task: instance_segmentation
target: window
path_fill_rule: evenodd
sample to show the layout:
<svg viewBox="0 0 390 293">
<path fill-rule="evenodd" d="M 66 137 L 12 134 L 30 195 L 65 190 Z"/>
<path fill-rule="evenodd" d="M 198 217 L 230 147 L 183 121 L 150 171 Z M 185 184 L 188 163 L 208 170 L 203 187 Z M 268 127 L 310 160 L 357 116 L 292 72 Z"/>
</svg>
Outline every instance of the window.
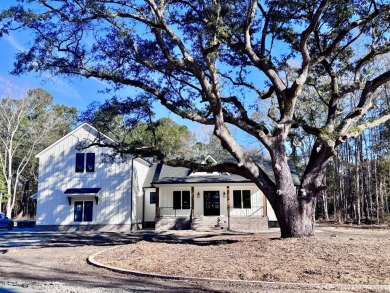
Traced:
<svg viewBox="0 0 390 293">
<path fill-rule="evenodd" d="M 150 204 L 156 204 L 156 200 L 157 194 L 156 192 L 150 192 Z"/>
<path fill-rule="evenodd" d="M 93 201 L 75 201 L 74 206 L 74 220 L 75 222 L 88 221 L 92 221 L 93 209 Z"/>
<path fill-rule="evenodd" d="M 182 191 L 182 209 L 190 209 L 190 192 L 188 191 Z"/>
<path fill-rule="evenodd" d="M 85 172 L 84 171 L 84 154 L 82 153 L 76 153 L 76 166 L 75 171 L 79 173 Z"/>
<path fill-rule="evenodd" d="M 251 195 L 250 190 L 243 190 L 242 193 L 243 208 L 250 209 L 251 207 Z"/>
<path fill-rule="evenodd" d="M 240 209 L 242 208 L 241 201 L 241 190 L 234 190 L 233 193 L 233 206 L 234 208 L 238 208 Z"/>
<path fill-rule="evenodd" d="M 173 191 L 173 209 L 190 209 L 191 204 L 190 203 L 190 191 Z"/>
<path fill-rule="evenodd" d="M 86 156 L 86 172 L 94 172 L 95 164 L 95 154 L 93 153 L 87 153 Z"/>
<path fill-rule="evenodd" d="M 173 209 L 181 209 L 181 191 L 173 191 Z"/>
<path fill-rule="evenodd" d="M 81 153 L 76 153 L 76 162 L 75 171 L 78 173 L 83 173 L 85 169 L 86 172 L 94 172 L 95 170 L 95 154 L 93 153 L 85 153 L 87 154 Z"/>
<path fill-rule="evenodd" d="M 85 201 L 84 204 L 84 216 L 83 220 L 86 221 L 92 221 L 93 207 L 93 201 Z"/>
<path fill-rule="evenodd" d="M 250 209 L 251 207 L 251 195 L 250 190 L 234 190 L 233 193 L 233 206 L 235 209 L 239 209 L 243 208 L 246 209 Z"/>
</svg>

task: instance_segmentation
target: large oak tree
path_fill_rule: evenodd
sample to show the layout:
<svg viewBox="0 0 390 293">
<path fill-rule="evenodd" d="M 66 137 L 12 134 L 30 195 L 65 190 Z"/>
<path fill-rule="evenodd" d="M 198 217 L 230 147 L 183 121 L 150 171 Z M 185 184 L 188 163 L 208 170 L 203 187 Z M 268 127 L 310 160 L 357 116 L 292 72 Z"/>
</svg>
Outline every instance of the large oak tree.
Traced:
<svg viewBox="0 0 390 293">
<path fill-rule="evenodd" d="M 314 234 L 314 213 L 316 198 L 324 188 L 323 180 L 327 165 L 334 155 L 336 148 L 351 137 L 357 136 L 362 130 L 382 123 L 390 118 L 390 114 L 383 109 L 381 118 L 364 121 L 365 116 L 375 105 L 378 90 L 390 80 L 390 73 L 385 66 L 373 66 L 384 62 L 389 52 L 390 5 L 384 0 L 363 1 L 359 0 L 244 0 L 221 1 L 185 0 L 158 1 L 154 0 L 55 0 L 30 0 L 31 11 L 24 0 L 20 5 L 2 12 L 2 33 L 9 33 L 14 29 L 27 29 L 35 34 L 29 50 L 18 54 L 14 73 L 19 74 L 30 71 L 49 71 L 55 74 L 75 75 L 103 79 L 121 87 L 137 88 L 140 95 L 132 98 L 156 100 L 173 112 L 187 119 L 214 127 L 214 133 L 220 140 L 223 146 L 236 160 L 236 164 L 213 165 L 208 167 L 240 174 L 252 180 L 263 191 L 274 209 L 280 225 L 282 237 L 308 236 Z M 288 160 L 288 142 L 297 127 L 314 137 L 311 154 L 303 173 L 299 188 L 294 186 Z M 270 180 L 245 152 L 229 130 L 228 125 L 234 125 L 255 138 L 268 150 L 274 171 L 274 180 Z M 297 111 L 306 93 L 311 93 L 314 104 L 325 110 L 315 123 L 309 123 L 304 111 Z M 351 94 L 358 97 L 355 103 L 346 106 Z"/>
</svg>

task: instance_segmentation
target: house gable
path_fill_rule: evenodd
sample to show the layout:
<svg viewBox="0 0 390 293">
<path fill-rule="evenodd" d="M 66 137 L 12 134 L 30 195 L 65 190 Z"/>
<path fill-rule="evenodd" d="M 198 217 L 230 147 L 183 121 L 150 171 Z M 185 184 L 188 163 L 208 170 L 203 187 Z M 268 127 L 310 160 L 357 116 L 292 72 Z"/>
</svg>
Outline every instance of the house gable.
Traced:
<svg viewBox="0 0 390 293">
<path fill-rule="evenodd" d="M 83 149 L 76 147 L 84 142 L 89 143 L 97 139 L 103 140 L 107 143 L 116 143 L 112 139 L 100 133 L 94 128 L 88 124 L 82 124 L 37 155 L 39 159 L 39 171 L 37 205 L 37 229 L 78 229 L 82 227 L 105 227 L 109 229 L 122 227 L 128 231 L 140 221 L 138 202 L 142 203 L 142 186 L 150 165 L 146 160 L 129 155 L 125 158 L 115 154 L 113 148 L 93 146 Z"/>
<path fill-rule="evenodd" d="M 58 140 L 43 150 L 34 157 L 39 158 L 43 156 L 49 151 L 59 144 L 63 143 L 65 141 L 70 137 L 72 137 L 72 136 L 76 138 L 81 142 L 84 140 L 90 141 L 94 141 L 98 138 L 109 144 L 114 144 L 117 142 L 99 131 L 88 123 L 83 123 L 63 137 Z"/>
</svg>

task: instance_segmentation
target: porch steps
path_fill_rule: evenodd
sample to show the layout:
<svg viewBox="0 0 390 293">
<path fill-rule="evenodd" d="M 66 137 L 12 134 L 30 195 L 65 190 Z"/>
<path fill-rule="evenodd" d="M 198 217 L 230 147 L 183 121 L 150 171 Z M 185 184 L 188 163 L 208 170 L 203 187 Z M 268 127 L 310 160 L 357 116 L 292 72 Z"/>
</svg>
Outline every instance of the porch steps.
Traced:
<svg viewBox="0 0 390 293">
<path fill-rule="evenodd" d="M 228 221 L 227 217 L 223 216 L 200 216 L 192 219 L 192 222 L 191 229 L 197 231 L 206 231 L 227 230 L 228 226 Z"/>
</svg>

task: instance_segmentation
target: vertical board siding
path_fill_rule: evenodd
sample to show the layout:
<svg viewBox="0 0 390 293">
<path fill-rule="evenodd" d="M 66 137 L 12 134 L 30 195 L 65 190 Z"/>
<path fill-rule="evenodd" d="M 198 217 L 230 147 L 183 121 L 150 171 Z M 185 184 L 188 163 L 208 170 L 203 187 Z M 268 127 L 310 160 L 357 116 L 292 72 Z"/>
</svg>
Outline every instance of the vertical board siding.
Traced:
<svg viewBox="0 0 390 293">
<path fill-rule="evenodd" d="M 264 216 L 264 194 L 259 190 L 255 184 L 250 184 L 242 185 L 231 183 L 224 185 L 211 183 L 209 184 L 204 184 L 200 186 L 196 185 L 194 187 L 194 211 L 195 217 L 204 216 L 204 191 L 219 191 L 220 197 L 220 216 L 228 216 L 227 205 L 227 187 L 229 184 L 230 194 L 230 216 L 239 217 L 253 217 Z M 160 208 L 161 216 L 190 216 L 190 210 L 173 210 L 173 191 L 191 190 L 191 186 L 183 185 L 172 186 L 162 185 L 160 187 Z M 251 208 L 234 209 L 233 192 L 235 190 L 250 190 L 251 198 Z M 267 200 L 268 211 L 272 218 L 274 217 L 274 213 Z M 149 199 L 151 189 L 150 191 L 146 192 L 146 200 L 150 200 Z M 147 202 L 145 205 L 145 215 L 147 211 Z M 148 213 L 148 219 L 153 217 Z M 222 195 L 225 191 L 225 197 Z"/>
<path fill-rule="evenodd" d="M 145 222 L 154 222 L 155 218 L 155 214 L 156 204 L 150 204 L 150 193 L 152 192 L 156 192 L 156 188 L 149 188 L 145 190 L 145 206 L 144 210 L 145 212 L 145 216 L 144 218 Z"/>
<path fill-rule="evenodd" d="M 95 136 L 94 130 L 86 126 L 79 129 L 74 133 L 61 140 L 50 148 L 40 156 L 37 207 L 37 225 L 115 224 L 131 224 L 130 210 L 131 200 L 131 158 L 126 162 L 119 161 L 112 164 L 104 162 L 102 162 L 102 154 L 110 152 L 109 148 L 100 148 L 92 147 L 82 151 L 77 151 L 75 148 L 79 141 L 86 138 L 92 140 Z M 93 222 L 74 222 L 74 200 L 93 200 Z M 75 154 L 79 152 L 88 153 L 95 153 L 95 172 L 75 173 Z M 67 196 L 63 192 L 69 188 L 92 188 L 95 187 L 101 188 L 99 195 L 99 202 L 96 206 L 95 196 L 73 196 L 71 205 L 69 205 Z M 143 170 L 139 172 L 138 184 L 142 181 L 141 187 L 147 172 Z"/>
</svg>

